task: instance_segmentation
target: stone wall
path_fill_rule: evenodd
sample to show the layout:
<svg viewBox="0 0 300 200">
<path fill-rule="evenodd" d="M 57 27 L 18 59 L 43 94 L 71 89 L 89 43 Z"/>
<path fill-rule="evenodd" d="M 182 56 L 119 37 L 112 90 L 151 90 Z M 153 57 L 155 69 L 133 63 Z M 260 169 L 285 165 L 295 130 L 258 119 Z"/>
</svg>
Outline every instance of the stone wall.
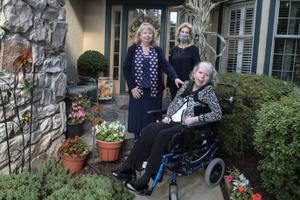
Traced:
<svg viewBox="0 0 300 200">
<path fill-rule="evenodd" d="M 56 156 L 58 148 L 64 136 L 63 134 L 66 127 L 66 110 L 64 101 L 66 88 L 66 78 L 64 71 L 67 65 L 66 61 L 65 40 L 67 31 L 66 12 L 64 6 L 65 0 L 0 0 L 0 38 L 1 40 L 0 49 L 0 84 L 4 100 L 2 102 L 0 98 L 0 174 L 8 174 L 7 132 L 8 135 L 12 165 L 12 170 L 20 168 L 22 159 L 23 143 L 25 147 L 25 168 L 28 168 L 29 150 L 30 144 L 32 151 L 32 166 L 48 156 Z M 9 90 L 8 83 L 12 88 L 14 84 L 13 77 L 16 71 L 16 66 L 13 65 L 14 61 L 21 53 L 24 48 L 31 48 L 33 64 L 36 71 L 34 89 L 32 113 L 33 122 L 32 127 L 31 141 L 30 142 L 29 123 L 24 123 L 23 134 L 18 125 L 18 120 L 17 111 L 19 111 L 20 118 L 24 112 L 30 110 L 31 106 L 31 97 L 25 94 L 20 90 L 22 86 L 22 73 L 18 74 L 19 83 L 16 88 L 16 105 L 14 98 L 6 93 Z M 33 80 L 33 71 L 31 70 L 26 75 L 27 79 Z M 4 122 L 3 106 L 5 107 L 5 111 L 7 122 Z"/>
</svg>

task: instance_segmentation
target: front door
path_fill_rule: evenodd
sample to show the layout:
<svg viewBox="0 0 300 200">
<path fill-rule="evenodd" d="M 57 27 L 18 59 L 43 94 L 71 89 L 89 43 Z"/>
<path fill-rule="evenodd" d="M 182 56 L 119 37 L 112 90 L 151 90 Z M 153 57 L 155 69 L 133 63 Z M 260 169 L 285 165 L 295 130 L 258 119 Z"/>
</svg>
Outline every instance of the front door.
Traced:
<svg viewBox="0 0 300 200">
<path fill-rule="evenodd" d="M 167 9 L 167 7 L 147 7 L 112 5 L 111 20 L 110 51 L 109 55 L 110 59 L 110 67 L 109 74 L 113 80 L 114 86 L 114 94 L 120 94 L 125 93 L 127 89 L 122 69 L 123 62 L 127 53 L 127 48 L 134 43 L 135 39 L 135 34 L 141 23 L 145 22 L 149 22 L 154 26 L 156 30 L 157 39 L 157 43 L 166 53 L 170 47 L 174 45 L 174 41 L 175 31 L 177 23 L 177 13 L 174 21 L 174 12 Z M 170 33 L 174 35 L 170 37 Z"/>
<path fill-rule="evenodd" d="M 114 90 L 115 94 L 123 93 L 127 91 L 125 80 L 123 75 L 122 66 L 124 60 L 127 52 L 127 48 L 134 43 L 135 39 L 135 35 L 141 23 L 146 22 L 153 24 L 156 30 L 157 40 L 158 45 L 160 44 L 160 40 L 165 37 L 164 31 L 165 25 L 164 26 L 165 21 L 162 18 L 164 11 L 160 8 L 148 8 L 136 7 L 116 6 L 112 6 L 111 34 L 111 39 L 110 50 L 111 48 L 110 57 L 110 74 L 113 80 L 114 84 Z"/>
</svg>

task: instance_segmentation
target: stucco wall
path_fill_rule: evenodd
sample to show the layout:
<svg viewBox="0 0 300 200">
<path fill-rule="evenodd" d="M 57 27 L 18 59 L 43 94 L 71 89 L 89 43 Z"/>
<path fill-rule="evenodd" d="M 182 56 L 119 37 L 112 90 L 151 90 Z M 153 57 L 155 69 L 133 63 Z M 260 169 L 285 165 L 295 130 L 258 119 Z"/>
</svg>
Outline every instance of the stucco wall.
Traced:
<svg viewBox="0 0 300 200">
<path fill-rule="evenodd" d="M 82 54 L 83 50 L 84 31 L 83 14 L 84 9 L 83 8 L 83 1 L 81 0 L 75 0 L 77 1 L 70 0 L 66 0 L 66 4 L 65 6 L 67 11 L 66 13 L 66 17 L 68 25 L 68 31 L 66 39 L 66 48 L 68 65 L 75 65 L 77 62 L 78 57 Z"/>
<path fill-rule="evenodd" d="M 88 0 L 90 1 L 85 1 L 84 10 L 84 35 L 83 46 L 83 50 L 97 50 L 104 54 L 105 26 L 105 9 L 106 7 L 105 0 Z"/>
</svg>

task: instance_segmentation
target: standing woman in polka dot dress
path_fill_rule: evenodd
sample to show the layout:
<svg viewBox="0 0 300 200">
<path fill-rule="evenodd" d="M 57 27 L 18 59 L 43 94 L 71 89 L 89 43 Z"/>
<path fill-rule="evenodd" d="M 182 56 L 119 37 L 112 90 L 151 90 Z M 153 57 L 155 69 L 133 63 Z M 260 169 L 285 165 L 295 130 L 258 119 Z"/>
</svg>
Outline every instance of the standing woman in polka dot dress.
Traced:
<svg viewBox="0 0 300 200">
<path fill-rule="evenodd" d="M 147 111 L 151 110 L 162 109 L 162 92 L 165 87 L 162 78 L 161 71 L 164 71 L 174 82 L 178 86 L 183 83 L 178 77 L 172 66 L 167 61 L 161 48 L 156 45 L 155 28 L 149 23 L 142 23 L 137 31 L 136 36 L 135 43 L 131 46 L 128 49 L 127 55 L 124 64 L 124 74 L 129 90 L 129 102 L 128 125 L 128 132 L 135 134 L 135 139 L 138 139 L 140 132 L 148 123 L 147 115 Z"/>
</svg>

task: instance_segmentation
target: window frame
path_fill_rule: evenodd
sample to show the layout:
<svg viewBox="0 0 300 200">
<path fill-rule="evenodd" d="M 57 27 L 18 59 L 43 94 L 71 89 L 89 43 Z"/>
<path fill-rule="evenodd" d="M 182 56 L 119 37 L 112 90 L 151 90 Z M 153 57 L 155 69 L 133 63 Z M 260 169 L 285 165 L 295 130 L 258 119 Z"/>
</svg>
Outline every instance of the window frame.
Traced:
<svg viewBox="0 0 300 200">
<path fill-rule="evenodd" d="M 274 59 L 275 41 L 277 39 L 296 39 L 300 40 L 300 34 L 298 35 L 289 35 L 277 34 L 278 23 L 279 19 L 280 2 L 283 1 L 291 1 L 289 2 L 296 1 L 296 2 L 299 0 L 277 0 L 276 3 L 275 18 L 275 22 L 273 28 L 272 42 L 271 53 L 269 66 L 269 70 L 268 75 L 271 76 L 272 76 L 273 63 Z M 282 80 L 281 78 L 280 80 Z"/>
<path fill-rule="evenodd" d="M 253 53 L 255 34 L 256 11 L 256 7 L 257 1 L 251 0 L 253 1 L 246 1 L 227 4 L 226 3 L 223 12 L 223 16 L 222 16 L 224 20 L 222 23 L 221 32 L 226 42 L 227 47 L 223 55 L 220 59 L 220 65 L 219 63 L 220 68 L 219 68 L 221 72 L 228 72 L 227 70 L 228 56 L 228 40 L 233 39 L 237 40 L 237 43 L 240 43 L 241 38 L 243 44 L 238 45 L 238 49 L 243 48 L 244 48 L 245 40 L 243 39 L 248 39 L 248 38 L 252 39 L 251 50 L 251 61 L 249 69 L 247 72 L 243 72 L 242 68 L 244 67 L 240 66 L 240 69 L 236 68 L 233 72 L 238 73 L 252 73 L 252 69 L 251 71 L 253 60 Z M 229 35 L 230 30 L 230 14 L 232 10 L 238 9 L 242 9 L 247 10 L 245 9 L 249 7 L 253 7 L 253 17 L 252 30 L 252 34 L 236 35 L 237 36 L 231 35 Z M 243 57 L 242 55 L 238 57 L 237 58 L 237 64 L 238 62 L 242 63 L 243 61 Z M 241 23 L 242 27 L 244 30 L 245 23 Z M 245 18 L 246 14 L 246 12 L 245 11 L 244 16 Z"/>
</svg>

